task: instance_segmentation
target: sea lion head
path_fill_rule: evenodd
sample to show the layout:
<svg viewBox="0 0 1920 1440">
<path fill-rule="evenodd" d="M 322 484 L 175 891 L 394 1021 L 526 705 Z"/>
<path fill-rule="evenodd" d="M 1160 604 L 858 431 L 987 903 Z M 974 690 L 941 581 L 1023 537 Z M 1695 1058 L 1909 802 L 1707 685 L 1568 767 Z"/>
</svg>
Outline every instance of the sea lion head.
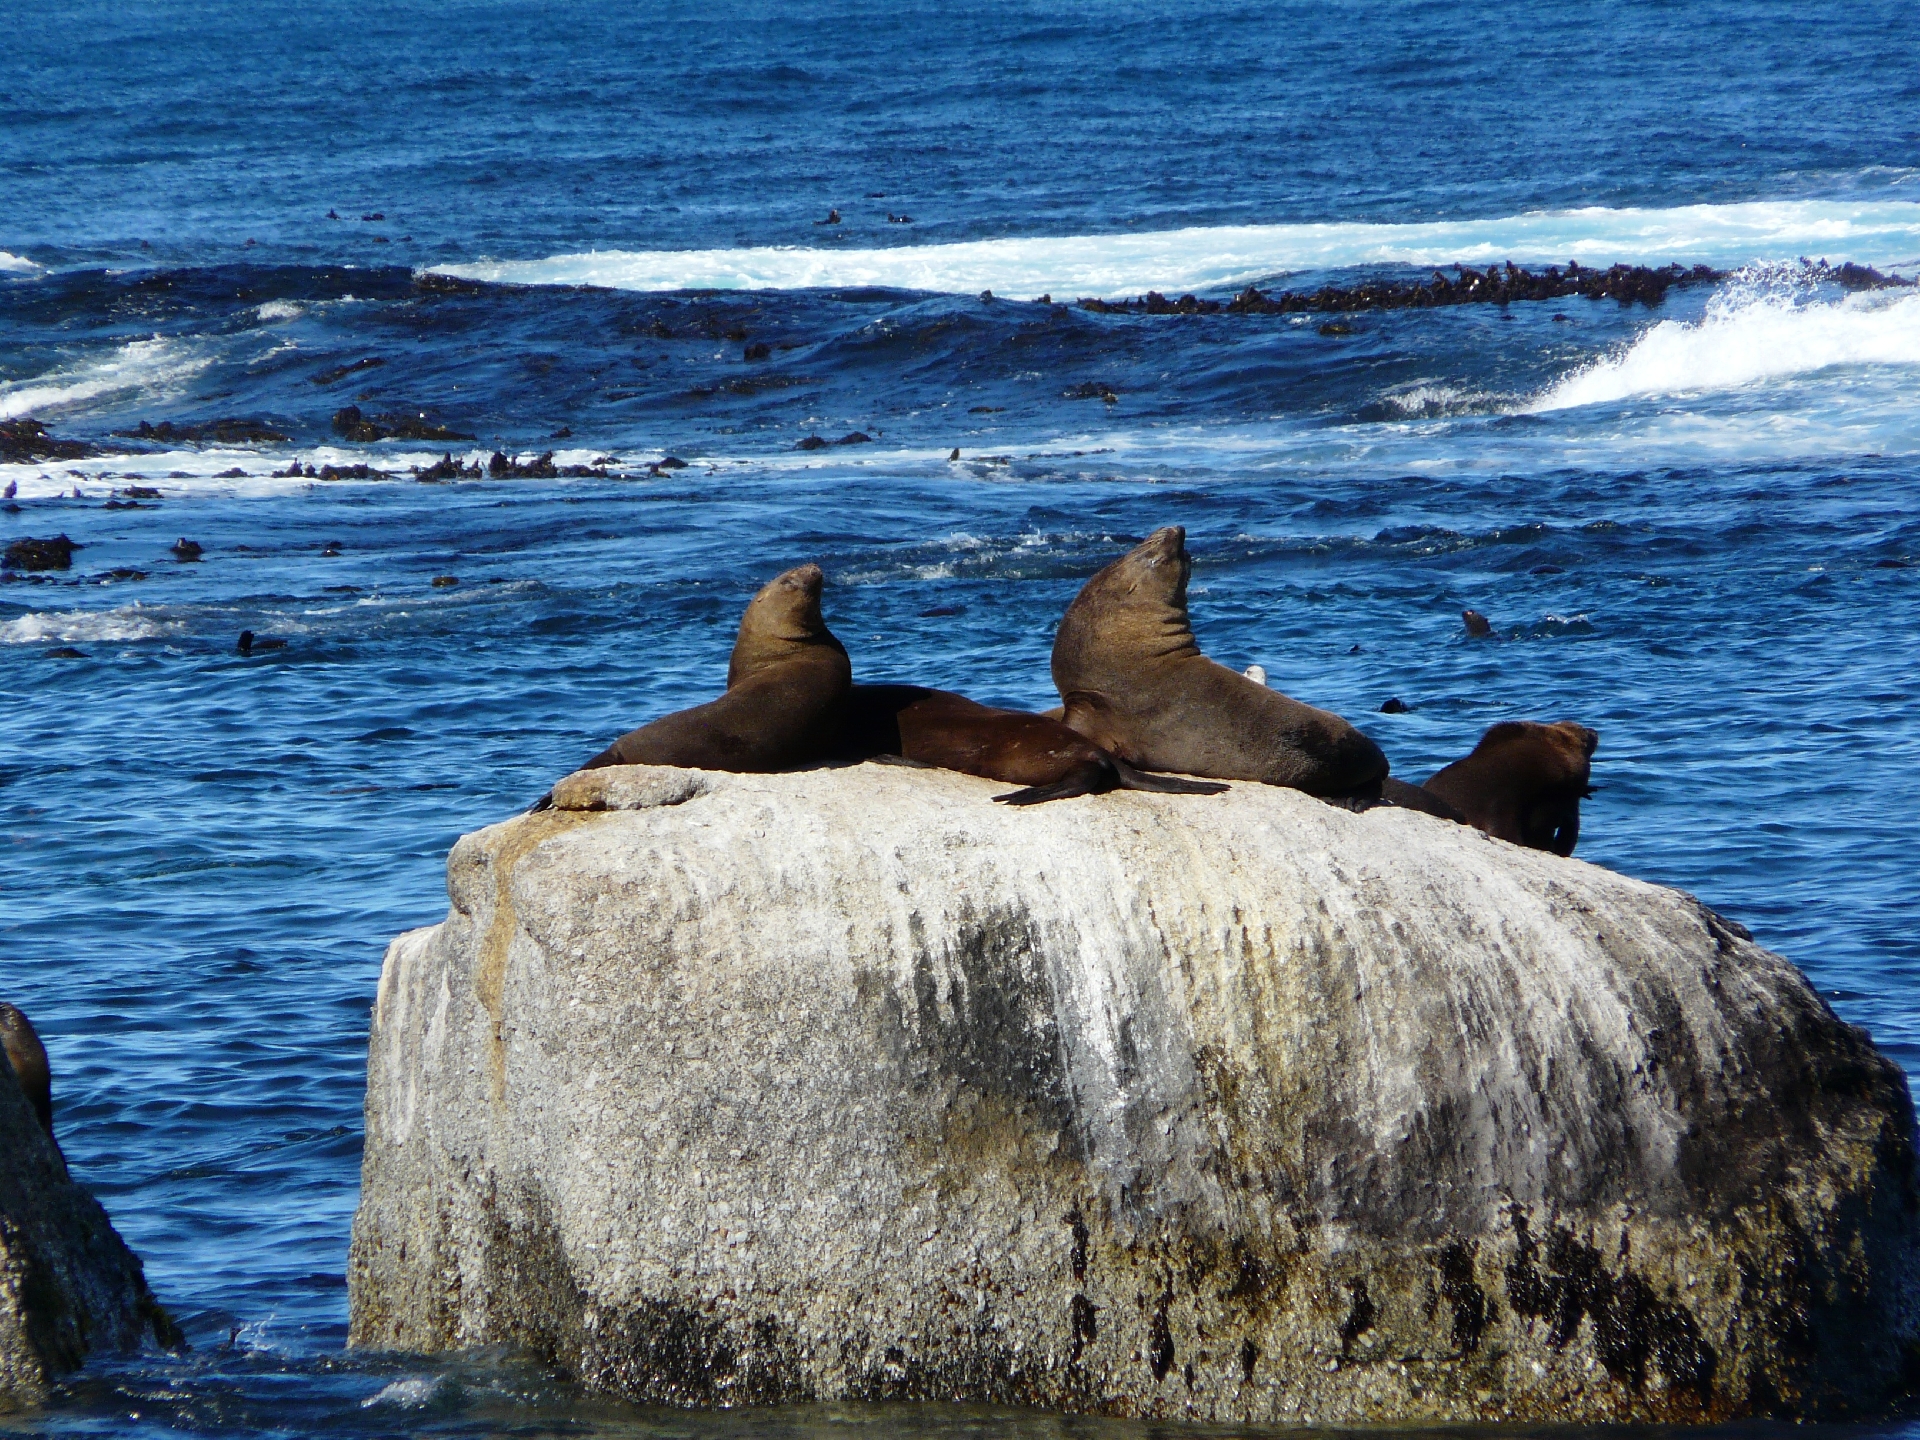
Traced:
<svg viewBox="0 0 1920 1440">
<path fill-rule="evenodd" d="M 1198 652 L 1188 616 L 1187 591 L 1193 563 L 1184 545 L 1184 527 L 1170 526 L 1157 529 L 1131 551 L 1093 575 L 1069 607 L 1057 631 L 1052 658 L 1053 675 L 1061 693 L 1103 688 L 1113 665 L 1131 666 L 1142 660 Z"/>
<path fill-rule="evenodd" d="M 41 1124 L 52 1134 L 50 1063 L 44 1046 L 26 1015 L 12 1004 L 0 1002 L 0 1045 L 13 1077 L 28 1100 Z"/>
<path fill-rule="evenodd" d="M 1581 800 L 1591 794 L 1591 758 L 1598 745 L 1598 732 L 1570 720 L 1551 723 L 1509 721 L 1491 726 L 1468 757 L 1442 770 L 1424 787 L 1461 811 L 1471 823 L 1497 837 L 1564 856 L 1571 855 L 1579 837 Z"/>
<path fill-rule="evenodd" d="M 765 666 L 780 663 L 807 651 L 823 647 L 845 657 L 845 649 L 825 625 L 820 606 L 825 574 L 817 563 L 807 563 L 776 576 L 757 592 L 743 615 L 728 674 L 728 687 Z"/>
</svg>

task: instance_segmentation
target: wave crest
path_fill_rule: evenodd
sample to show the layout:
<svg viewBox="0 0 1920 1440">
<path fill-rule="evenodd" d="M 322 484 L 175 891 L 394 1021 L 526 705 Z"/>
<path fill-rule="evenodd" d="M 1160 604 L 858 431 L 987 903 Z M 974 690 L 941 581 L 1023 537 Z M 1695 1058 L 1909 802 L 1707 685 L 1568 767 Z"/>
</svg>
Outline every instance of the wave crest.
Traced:
<svg viewBox="0 0 1920 1440">
<path fill-rule="evenodd" d="M 1844 366 L 1920 366 L 1920 293 L 1878 292 L 1831 300 L 1815 299 L 1805 269 L 1764 265 L 1739 273 L 1710 302 L 1698 322 L 1663 321 L 1647 330 L 1624 349 L 1566 377 L 1525 408 L 1524 413 L 1541 413 L 1632 398 L 1728 390 Z"/>
<path fill-rule="evenodd" d="M 0 625 L 0 644 L 35 644 L 56 641 L 71 643 L 86 642 L 124 642 L 161 638 L 179 633 L 185 628 L 181 622 L 160 617 L 136 605 L 106 611 L 83 611 L 30 612 Z"/>
<path fill-rule="evenodd" d="M 200 354 L 178 341 L 162 338 L 129 342 L 99 359 L 88 360 L 29 380 L 0 387 L 0 420 L 69 409 L 100 399 L 138 394 L 155 395 L 169 393 L 211 363 L 211 356 Z"/>
<path fill-rule="evenodd" d="M 1045 293 L 1064 298 L 1234 287 L 1288 273 L 1372 265 L 1519 262 L 1700 261 L 1726 266 L 1813 252 L 1880 266 L 1909 263 L 1920 254 L 1920 202 L 1771 201 L 1652 209 L 1587 208 L 1486 219 L 1395 224 L 1332 223 L 1192 228 L 1154 233 L 1006 239 L 862 249 L 767 247 L 715 250 L 590 252 L 523 261 L 488 261 L 433 267 L 430 273 L 486 282 L 534 285 L 589 285 L 634 291 L 753 290 L 874 287 L 945 293 L 993 292 L 1021 299 Z"/>
</svg>

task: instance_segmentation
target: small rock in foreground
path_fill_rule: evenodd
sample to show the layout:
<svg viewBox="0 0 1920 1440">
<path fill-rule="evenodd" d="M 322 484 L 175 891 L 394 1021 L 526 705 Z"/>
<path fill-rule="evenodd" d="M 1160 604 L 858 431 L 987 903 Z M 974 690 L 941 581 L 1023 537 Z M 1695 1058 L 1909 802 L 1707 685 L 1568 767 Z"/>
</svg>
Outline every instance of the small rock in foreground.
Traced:
<svg viewBox="0 0 1920 1440">
<path fill-rule="evenodd" d="M 140 1261 L 127 1247 L 92 1194 L 72 1179 L 55 1145 L 0 1058 L 0 1410 L 44 1402 L 56 1377 L 77 1368 L 91 1353 L 133 1350 L 148 1342 L 175 1349 L 185 1343 L 176 1325 L 149 1290 Z"/>
</svg>

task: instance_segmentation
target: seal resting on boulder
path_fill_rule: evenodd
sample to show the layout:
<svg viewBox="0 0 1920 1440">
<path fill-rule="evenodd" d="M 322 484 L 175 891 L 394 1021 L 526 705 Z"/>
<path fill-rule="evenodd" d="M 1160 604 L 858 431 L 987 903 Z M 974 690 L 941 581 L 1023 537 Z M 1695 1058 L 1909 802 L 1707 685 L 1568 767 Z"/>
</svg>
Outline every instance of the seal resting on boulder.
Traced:
<svg viewBox="0 0 1920 1440">
<path fill-rule="evenodd" d="M 725 694 L 713 701 L 668 715 L 625 734 L 578 769 L 639 764 L 757 773 L 781 771 L 829 757 L 838 739 L 852 676 L 846 649 L 825 625 L 819 606 L 824 580 L 820 566 L 810 563 L 785 572 L 763 586 L 747 606 L 731 656 Z M 550 794 L 535 805 L 536 810 L 550 808 Z"/>
<path fill-rule="evenodd" d="M 1272 784 L 1330 798 L 1376 787 L 1388 775 L 1388 762 L 1376 744 L 1340 717 L 1289 698 L 1203 656 L 1192 634 L 1186 599 L 1191 566 L 1181 526 L 1160 528 L 1134 549 L 1093 576 L 1069 607 L 1058 629 L 1052 653 L 1052 674 L 1063 700 L 1064 722 L 1116 758 L 1140 769 Z"/>
<path fill-rule="evenodd" d="M 1598 744 L 1598 732 L 1573 722 L 1505 721 L 1490 727 L 1469 755 L 1440 770 L 1420 790 L 1458 812 L 1455 816 L 1497 838 L 1564 856 L 1571 855 L 1578 841 L 1580 800 L 1591 794 L 1591 758 Z M 1409 806 L 1439 814 L 1423 803 Z M 1409 803 L 1389 794 L 1390 803 Z"/>
<path fill-rule="evenodd" d="M 1178 794 L 1218 794 L 1227 786 L 1144 773 L 1115 758 L 1055 718 L 983 705 L 955 693 L 905 685 L 856 685 L 851 688 L 842 745 L 842 758 L 861 759 L 889 756 L 1027 787 L 993 799 L 1016 806 L 1123 789 Z"/>
</svg>

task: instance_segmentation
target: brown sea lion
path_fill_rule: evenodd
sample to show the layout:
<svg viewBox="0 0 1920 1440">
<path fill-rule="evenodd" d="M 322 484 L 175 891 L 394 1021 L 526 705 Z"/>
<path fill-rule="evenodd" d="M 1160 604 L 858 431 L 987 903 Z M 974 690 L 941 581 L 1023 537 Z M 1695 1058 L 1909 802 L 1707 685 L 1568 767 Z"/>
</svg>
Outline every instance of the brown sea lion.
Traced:
<svg viewBox="0 0 1920 1440">
<path fill-rule="evenodd" d="M 854 685 L 851 690 L 841 751 L 842 758 L 865 759 L 885 755 L 1028 787 L 993 799 L 1009 804 L 1022 805 L 1122 789 L 1181 794 L 1215 794 L 1227 789 L 1224 785 L 1144 773 L 1111 756 L 1060 721 L 1040 715 L 986 706 L 951 692 L 901 685 Z"/>
<path fill-rule="evenodd" d="M 1274 784 L 1328 797 L 1375 787 L 1388 773 L 1387 759 L 1373 742 L 1337 715 L 1307 706 L 1204 657 L 1191 634 L 1186 592 L 1191 569 L 1182 527 L 1164 527 L 1088 581 L 1061 620 L 1052 653 L 1052 675 L 1064 701 L 1064 722 L 1123 762 L 1141 769 Z"/>
<path fill-rule="evenodd" d="M 1416 810 L 1461 824 L 1469 823 L 1466 816 L 1455 807 L 1423 787 L 1389 776 L 1383 781 L 1379 802 L 1386 805 Z"/>
<path fill-rule="evenodd" d="M 12 1004 L 0 1001 L 0 1042 L 14 1077 L 49 1136 L 53 1133 L 50 1065 L 45 1047 L 25 1014 Z"/>
<path fill-rule="evenodd" d="M 1550 723 L 1511 721 L 1492 725 L 1469 755 L 1441 770 L 1421 787 L 1458 811 L 1466 822 L 1500 839 L 1565 856 L 1571 855 L 1578 840 L 1580 800 L 1590 794 L 1590 761 L 1598 742 L 1597 732 L 1571 721 Z"/>
<path fill-rule="evenodd" d="M 641 764 L 759 773 L 788 769 L 830 757 L 838 738 L 852 674 L 845 649 L 827 628 L 819 607 L 824 575 L 817 564 L 806 564 L 779 575 L 756 594 L 745 611 L 731 658 L 726 691 L 716 700 L 662 717 L 626 734 L 578 768 L 591 769 L 614 765 Z M 548 808 L 550 795 L 532 808 Z"/>
</svg>

